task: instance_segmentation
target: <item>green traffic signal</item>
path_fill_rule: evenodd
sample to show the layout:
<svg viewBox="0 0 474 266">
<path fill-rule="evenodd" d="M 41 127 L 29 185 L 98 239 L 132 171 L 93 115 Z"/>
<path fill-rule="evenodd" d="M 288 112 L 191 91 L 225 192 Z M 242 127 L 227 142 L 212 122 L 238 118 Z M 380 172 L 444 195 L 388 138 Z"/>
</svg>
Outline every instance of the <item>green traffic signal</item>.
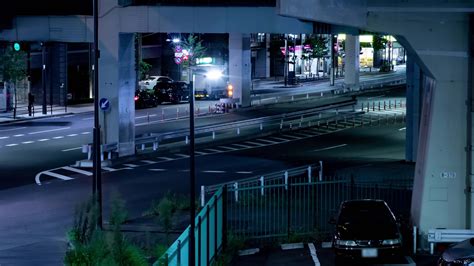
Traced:
<svg viewBox="0 0 474 266">
<path fill-rule="evenodd" d="M 14 51 L 15 50 L 16 51 L 20 51 L 21 48 L 20 43 L 16 42 L 13 44 Z"/>
</svg>

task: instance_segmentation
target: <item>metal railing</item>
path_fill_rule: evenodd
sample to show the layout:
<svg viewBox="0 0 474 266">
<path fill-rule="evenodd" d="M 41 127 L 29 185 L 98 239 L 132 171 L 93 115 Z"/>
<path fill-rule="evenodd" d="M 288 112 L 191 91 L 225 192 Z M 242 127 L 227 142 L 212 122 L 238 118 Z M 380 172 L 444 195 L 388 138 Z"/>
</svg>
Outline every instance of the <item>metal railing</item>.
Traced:
<svg viewBox="0 0 474 266">
<path fill-rule="evenodd" d="M 226 246 L 227 229 L 226 216 L 227 212 L 225 203 L 227 194 L 225 186 L 220 188 L 210 199 L 197 215 L 195 218 L 195 236 L 196 260 L 195 265 L 209 265 L 216 257 L 221 249 Z M 184 265 L 188 265 L 189 257 L 189 235 L 190 225 L 158 260 L 153 266 Z"/>
<path fill-rule="evenodd" d="M 295 124 L 306 122 L 312 119 L 314 120 L 314 116 L 318 116 L 317 119 L 322 119 L 321 113 L 328 110 L 342 108 L 352 105 L 354 110 L 357 100 L 350 99 L 307 110 L 300 111 L 257 118 L 231 122 L 211 125 L 198 127 L 195 130 L 196 137 L 206 136 L 212 133 L 213 139 L 218 131 L 223 132 L 221 131 L 235 130 L 237 134 L 240 134 L 240 130 L 244 128 L 259 128 L 262 132 L 264 127 L 267 128 L 271 125 L 282 130 L 285 122 L 291 128 Z M 170 132 L 164 133 L 152 133 L 142 136 L 136 138 L 136 145 L 142 150 L 151 145 L 154 151 L 158 149 L 161 142 L 176 139 L 185 139 L 187 144 L 189 133 L 189 129 L 181 129 Z M 110 160 L 112 152 L 117 152 L 119 148 L 119 143 L 110 143 L 103 145 L 105 149 L 102 152 L 107 152 L 107 156 Z M 91 150 L 92 144 L 90 143 L 83 146 L 82 152 L 88 154 L 88 159 L 91 158 Z M 360 113 L 349 113 L 345 116 L 351 117 Z M 338 113 L 336 116 L 326 117 L 326 119 L 337 119 Z"/>
</svg>

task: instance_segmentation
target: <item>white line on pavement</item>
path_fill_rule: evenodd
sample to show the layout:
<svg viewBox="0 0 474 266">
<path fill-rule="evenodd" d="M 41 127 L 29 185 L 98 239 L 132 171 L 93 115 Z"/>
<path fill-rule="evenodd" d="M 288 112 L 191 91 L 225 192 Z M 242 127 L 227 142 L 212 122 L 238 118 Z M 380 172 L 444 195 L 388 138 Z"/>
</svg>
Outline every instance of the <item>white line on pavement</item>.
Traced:
<svg viewBox="0 0 474 266">
<path fill-rule="evenodd" d="M 404 128 L 397 129 L 400 131 L 406 130 L 406 127 L 402 127 Z"/>
<path fill-rule="evenodd" d="M 24 134 L 16 134 L 18 135 L 13 135 L 13 137 L 21 137 L 26 135 Z"/>
<path fill-rule="evenodd" d="M 55 136 L 57 137 L 53 137 L 53 139 L 61 139 L 65 137 L 63 136 Z"/>
<path fill-rule="evenodd" d="M 70 127 L 64 127 L 66 128 L 62 128 L 47 130 L 33 132 L 27 133 L 31 135 L 37 134 L 50 132 L 64 130 L 70 129 Z"/>
<path fill-rule="evenodd" d="M 338 145 L 324 148 L 314 150 L 314 152 L 327 150 L 334 149 L 342 147 L 347 146 L 347 144 L 340 144 L 342 145 Z"/>
<path fill-rule="evenodd" d="M 263 139 L 257 139 L 257 141 L 260 141 L 266 143 L 264 142 L 271 144 L 276 144 L 279 142 Z"/>
<path fill-rule="evenodd" d="M 266 144 L 258 143 L 250 141 L 245 141 L 247 142 L 243 142 L 245 143 L 258 146 L 266 146 Z"/>
<path fill-rule="evenodd" d="M 181 157 L 182 158 L 188 158 L 189 156 L 189 155 L 177 153 L 177 154 L 174 155 Z"/>
<path fill-rule="evenodd" d="M 73 137 L 79 135 L 77 134 L 70 134 L 66 136 Z"/>
<path fill-rule="evenodd" d="M 86 134 L 90 134 L 92 132 L 82 132 L 81 134 L 85 135 Z"/>
<path fill-rule="evenodd" d="M 213 153 L 220 153 L 224 151 L 213 149 L 205 149 L 205 151 L 209 151 Z"/>
<path fill-rule="evenodd" d="M 168 161 L 174 160 L 174 159 L 167 157 L 156 157 L 161 160 Z"/>
<path fill-rule="evenodd" d="M 0 130 L 0 132 L 10 131 L 24 129 L 27 127 L 18 127 L 18 128 L 4 129 Z"/>
<path fill-rule="evenodd" d="M 227 171 L 213 170 L 206 170 L 201 172 L 205 173 L 224 173 Z"/>
<path fill-rule="evenodd" d="M 95 118 L 93 117 L 90 117 L 86 118 L 81 119 L 83 120 L 92 120 Z"/>
<path fill-rule="evenodd" d="M 195 154 L 202 155 L 206 155 L 209 153 L 199 151 L 195 151 Z"/>
<path fill-rule="evenodd" d="M 312 258 L 315 265 L 315 266 L 319 266 L 321 265 L 319 260 L 317 256 L 316 249 L 313 243 L 309 243 L 308 245 L 310 252 Z"/>
<path fill-rule="evenodd" d="M 276 139 L 277 140 L 286 142 L 290 141 L 290 140 L 278 137 L 271 137 L 272 139 Z"/>
<path fill-rule="evenodd" d="M 156 172 L 161 171 L 166 171 L 166 169 L 149 169 L 149 171 L 158 171 Z"/>
<path fill-rule="evenodd" d="M 148 160 L 141 160 L 141 162 L 149 164 L 156 164 L 157 162 L 156 161 Z"/>
<path fill-rule="evenodd" d="M 55 173 L 51 172 L 50 171 L 58 169 L 57 167 L 56 169 L 52 169 L 47 171 L 44 171 L 39 173 L 35 176 L 35 180 L 38 185 L 41 185 L 40 177 L 42 174 L 47 175 L 58 178 L 58 179 L 67 180 L 72 180 L 73 178 Z"/>
<path fill-rule="evenodd" d="M 15 143 L 13 144 L 8 144 L 4 146 L 10 147 L 19 145 Z"/>
<path fill-rule="evenodd" d="M 252 148 L 252 146 L 245 145 L 241 144 L 232 144 L 232 145 L 243 148 Z"/>
<path fill-rule="evenodd" d="M 22 142 L 22 144 L 30 144 L 35 142 L 33 141 L 24 141 L 26 142 Z"/>
<path fill-rule="evenodd" d="M 48 141 L 50 139 L 39 139 L 41 140 L 37 140 L 40 142 Z"/>
<path fill-rule="evenodd" d="M 82 174 L 88 176 L 92 176 L 92 172 L 87 171 L 71 167 L 67 166 L 61 168 L 67 170 L 74 172 Z"/>
<path fill-rule="evenodd" d="M 0 137 L 0 141 L 2 139 L 8 139 L 10 137 L 8 136 L 3 136 L 5 137 Z"/>
<path fill-rule="evenodd" d="M 234 173 L 238 174 L 251 174 L 254 172 L 250 171 L 238 171 Z"/>
<path fill-rule="evenodd" d="M 122 164 L 125 166 L 135 168 L 133 167 L 137 167 L 140 165 L 130 164 Z"/>
<path fill-rule="evenodd" d="M 77 148 L 72 148 L 61 150 L 62 152 L 66 152 L 76 150 L 82 149 L 82 147 L 75 147 Z"/>
<path fill-rule="evenodd" d="M 218 146 L 218 148 L 226 149 L 230 151 L 234 151 L 239 149 L 235 148 L 224 146 Z"/>
</svg>

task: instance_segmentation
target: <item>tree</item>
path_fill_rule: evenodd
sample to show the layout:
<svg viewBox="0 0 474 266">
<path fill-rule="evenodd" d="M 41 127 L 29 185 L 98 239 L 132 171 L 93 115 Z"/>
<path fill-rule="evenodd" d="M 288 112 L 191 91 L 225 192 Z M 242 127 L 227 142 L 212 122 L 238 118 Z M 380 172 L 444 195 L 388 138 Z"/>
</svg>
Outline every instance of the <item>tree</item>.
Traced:
<svg viewBox="0 0 474 266">
<path fill-rule="evenodd" d="M 206 47 L 202 46 L 202 40 L 199 39 L 199 37 L 193 34 L 189 34 L 187 38 L 185 38 L 181 42 L 173 44 L 173 50 L 176 51 L 179 46 L 183 52 L 182 66 L 188 73 L 188 77 L 190 77 L 190 67 L 196 65 L 196 59 L 204 56 L 206 51 Z"/>
<path fill-rule="evenodd" d="M 373 37 L 373 50 L 374 48 L 373 57 L 373 63 L 374 67 L 376 67 L 380 66 L 378 62 L 379 62 L 380 56 L 380 51 L 386 48 L 387 41 L 382 35 L 378 34 L 374 34 Z"/>
<path fill-rule="evenodd" d="M 4 81 L 10 82 L 10 86 L 13 85 L 14 95 L 14 118 L 16 118 L 17 102 L 17 93 L 16 86 L 17 82 L 26 78 L 27 74 L 26 54 L 23 50 L 15 51 L 11 46 L 7 46 L 3 54 L 0 59 L 0 65 L 2 72 Z"/>
<path fill-rule="evenodd" d="M 324 37 L 320 35 L 311 35 L 305 42 L 304 44 L 310 46 L 310 48 L 305 50 L 304 59 L 308 59 L 310 60 L 316 58 L 317 60 L 317 68 L 316 70 L 318 78 L 319 76 L 319 71 L 320 59 L 325 57 L 327 55 L 328 51 L 326 43 L 327 43 L 327 38 Z M 310 73 L 311 71 L 311 64 L 310 66 Z"/>
</svg>

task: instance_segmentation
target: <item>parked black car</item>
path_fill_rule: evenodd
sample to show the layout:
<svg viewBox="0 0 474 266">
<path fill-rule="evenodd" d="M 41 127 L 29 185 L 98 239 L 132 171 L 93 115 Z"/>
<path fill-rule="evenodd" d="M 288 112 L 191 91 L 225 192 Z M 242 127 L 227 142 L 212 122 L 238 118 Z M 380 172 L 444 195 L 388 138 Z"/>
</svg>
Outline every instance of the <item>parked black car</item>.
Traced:
<svg viewBox="0 0 474 266">
<path fill-rule="evenodd" d="M 336 259 L 336 265 L 347 265 L 348 260 L 368 259 L 366 260 L 388 257 L 395 257 L 402 254 L 402 238 L 397 220 L 385 201 L 368 199 L 366 200 L 352 200 L 343 202 L 340 206 L 339 213 L 337 220 L 333 219 L 330 222 L 336 225 L 335 232 L 333 239 L 333 247 L 335 251 Z"/>
<path fill-rule="evenodd" d="M 172 82 L 156 82 L 158 83 L 153 87 L 154 93 L 157 98 L 159 104 L 163 103 L 164 102 L 179 103 L 180 100 L 177 94 L 174 83 Z"/>
<path fill-rule="evenodd" d="M 438 261 L 438 266 L 474 266 L 474 238 L 470 238 L 463 241 L 453 245 L 443 252 L 441 256 Z"/>
<path fill-rule="evenodd" d="M 180 101 L 187 101 L 189 100 L 189 96 L 190 84 L 186 83 L 188 82 L 180 81 L 179 81 L 174 82 L 176 92 Z"/>
<path fill-rule="evenodd" d="M 134 96 L 135 104 L 135 108 L 138 109 L 144 108 L 155 107 L 158 105 L 158 101 L 156 97 L 152 91 L 145 89 L 139 89 L 135 91 L 135 98 Z"/>
</svg>

